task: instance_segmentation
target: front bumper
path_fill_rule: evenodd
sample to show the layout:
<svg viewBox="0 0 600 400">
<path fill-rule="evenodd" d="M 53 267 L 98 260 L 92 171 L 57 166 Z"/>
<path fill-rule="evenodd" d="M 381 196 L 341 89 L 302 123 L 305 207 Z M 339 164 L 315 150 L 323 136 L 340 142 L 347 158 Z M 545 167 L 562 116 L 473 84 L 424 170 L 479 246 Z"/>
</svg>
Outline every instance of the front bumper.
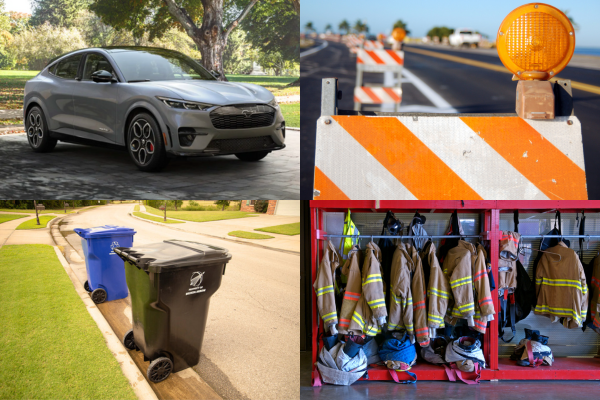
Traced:
<svg viewBox="0 0 600 400">
<path fill-rule="evenodd" d="M 280 108 L 276 107 L 275 117 L 271 126 L 243 129 L 218 129 L 214 127 L 210 117 L 210 112 L 206 111 L 171 109 L 165 111 L 165 116 L 167 144 L 166 149 L 169 154 L 179 156 L 205 156 L 224 155 L 247 152 L 279 150 L 285 148 L 285 122 Z M 185 139 L 180 138 L 180 134 L 185 135 L 191 134 L 194 138 L 191 144 L 186 146 Z"/>
</svg>

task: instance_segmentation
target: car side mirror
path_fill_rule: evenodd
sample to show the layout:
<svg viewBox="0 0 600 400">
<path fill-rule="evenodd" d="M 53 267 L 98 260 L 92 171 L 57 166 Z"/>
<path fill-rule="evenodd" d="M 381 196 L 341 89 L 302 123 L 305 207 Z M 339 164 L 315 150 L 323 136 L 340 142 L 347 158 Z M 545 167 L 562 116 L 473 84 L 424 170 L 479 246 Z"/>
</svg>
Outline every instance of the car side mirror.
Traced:
<svg viewBox="0 0 600 400">
<path fill-rule="evenodd" d="M 113 74 L 105 70 L 100 70 L 93 73 L 92 73 L 91 77 L 94 82 L 100 83 L 105 82 L 109 82 L 113 81 Z"/>
<path fill-rule="evenodd" d="M 220 77 L 220 73 L 214 70 L 211 70 L 210 72 L 212 76 L 216 78 L 217 80 Z"/>
</svg>

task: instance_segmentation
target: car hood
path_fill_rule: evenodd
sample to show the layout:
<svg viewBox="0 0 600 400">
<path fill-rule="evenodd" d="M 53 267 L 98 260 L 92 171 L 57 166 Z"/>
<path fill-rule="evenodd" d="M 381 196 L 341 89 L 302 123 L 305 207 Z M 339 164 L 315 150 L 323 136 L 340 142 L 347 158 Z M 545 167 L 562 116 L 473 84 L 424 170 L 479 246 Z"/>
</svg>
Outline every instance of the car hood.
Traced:
<svg viewBox="0 0 600 400">
<path fill-rule="evenodd" d="M 167 89 L 181 97 L 181 99 L 218 105 L 249 103 L 266 103 L 272 100 L 274 96 L 270 91 L 260 86 L 251 84 L 215 81 L 190 80 L 180 81 L 160 81 L 147 83 Z"/>
</svg>

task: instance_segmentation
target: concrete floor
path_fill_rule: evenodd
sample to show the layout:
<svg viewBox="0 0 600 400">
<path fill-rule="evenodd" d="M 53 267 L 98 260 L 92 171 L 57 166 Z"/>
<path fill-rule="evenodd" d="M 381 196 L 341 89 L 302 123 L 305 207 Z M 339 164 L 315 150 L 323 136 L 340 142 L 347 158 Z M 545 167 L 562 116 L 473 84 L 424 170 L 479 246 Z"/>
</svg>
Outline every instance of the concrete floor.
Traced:
<svg viewBox="0 0 600 400">
<path fill-rule="evenodd" d="M 350 386 L 337 386 L 325 384 L 321 387 L 311 387 L 311 352 L 301 352 L 301 363 L 300 396 L 301 400 L 318 399 L 330 400 L 387 399 L 395 398 L 410 399 L 441 399 L 445 400 L 462 399 L 472 399 L 551 400 L 597 399 L 600 392 L 600 382 L 596 381 L 503 381 L 493 382 L 483 381 L 478 385 L 468 385 L 461 383 L 433 381 L 421 381 L 415 384 L 397 384 L 392 381 L 378 382 L 357 382 Z M 527 368 L 523 367 L 523 374 L 528 373 Z"/>
</svg>

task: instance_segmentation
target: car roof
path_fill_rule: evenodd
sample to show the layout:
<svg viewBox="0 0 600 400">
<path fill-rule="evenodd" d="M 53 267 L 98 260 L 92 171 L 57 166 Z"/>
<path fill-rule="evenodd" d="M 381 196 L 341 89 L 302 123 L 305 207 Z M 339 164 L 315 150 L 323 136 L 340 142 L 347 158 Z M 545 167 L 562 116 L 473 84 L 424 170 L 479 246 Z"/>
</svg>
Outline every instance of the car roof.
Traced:
<svg viewBox="0 0 600 400">
<path fill-rule="evenodd" d="M 57 60 L 67 56 L 76 54 L 80 52 L 95 51 L 102 51 L 108 53 L 129 52 L 136 51 L 140 52 L 163 53 L 181 53 L 175 50 L 157 47 L 131 46 L 109 46 L 105 47 L 100 47 L 88 48 L 80 49 L 63 54 L 52 59 L 47 63 L 47 66 L 51 64 Z"/>
</svg>

